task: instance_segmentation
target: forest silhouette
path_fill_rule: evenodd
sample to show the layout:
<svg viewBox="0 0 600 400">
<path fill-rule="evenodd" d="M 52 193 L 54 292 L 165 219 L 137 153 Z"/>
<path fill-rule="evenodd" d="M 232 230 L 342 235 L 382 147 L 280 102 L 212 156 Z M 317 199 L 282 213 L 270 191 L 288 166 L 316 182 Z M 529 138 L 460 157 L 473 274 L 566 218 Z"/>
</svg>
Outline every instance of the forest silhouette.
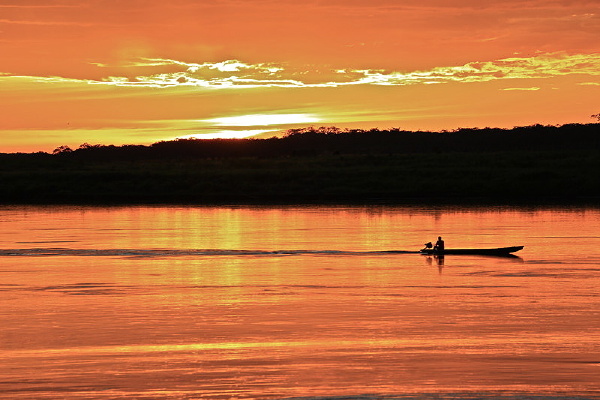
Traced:
<svg viewBox="0 0 600 400">
<path fill-rule="evenodd" d="M 82 145 L 75 150 L 63 145 L 51 153 L 30 153 L 0 154 L 0 195 L 3 203 L 231 203 L 382 202 L 395 203 L 418 202 L 522 202 L 535 203 L 596 202 L 600 196 L 600 123 L 553 126 L 536 125 L 509 129 L 478 128 L 439 132 L 407 131 L 398 129 L 344 130 L 334 127 L 290 129 L 284 137 L 265 139 L 180 139 L 145 145 Z"/>
</svg>

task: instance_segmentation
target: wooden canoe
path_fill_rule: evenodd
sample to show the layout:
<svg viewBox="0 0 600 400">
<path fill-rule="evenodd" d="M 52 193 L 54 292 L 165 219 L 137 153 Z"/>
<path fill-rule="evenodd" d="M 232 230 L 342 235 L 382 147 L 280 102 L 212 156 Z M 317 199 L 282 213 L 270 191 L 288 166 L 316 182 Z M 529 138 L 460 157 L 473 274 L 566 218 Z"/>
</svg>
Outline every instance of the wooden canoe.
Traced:
<svg viewBox="0 0 600 400">
<path fill-rule="evenodd" d="M 429 249 L 422 249 L 421 252 L 423 254 L 436 255 L 491 255 L 498 256 L 507 255 L 518 251 L 524 248 L 524 246 L 514 246 L 510 247 L 493 248 L 477 249 L 446 249 L 442 252 L 438 252 L 437 250 Z"/>
</svg>

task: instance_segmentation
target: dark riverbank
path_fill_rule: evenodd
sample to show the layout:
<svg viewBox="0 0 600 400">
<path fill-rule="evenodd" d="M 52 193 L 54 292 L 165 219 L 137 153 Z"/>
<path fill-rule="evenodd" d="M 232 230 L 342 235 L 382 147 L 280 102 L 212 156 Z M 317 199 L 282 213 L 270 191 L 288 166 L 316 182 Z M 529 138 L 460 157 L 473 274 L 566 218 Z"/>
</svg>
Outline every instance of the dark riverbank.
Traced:
<svg viewBox="0 0 600 400">
<path fill-rule="evenodd" d="M 150 146 L 83 146 L 74 151 L 63 149 L 55 154 L 0 154 L 0 198 L 3 203 L 262 203 L 367 202 L 406 203 L 426 200 L 430 202 L 559 203 L 595 203 L 600 196 L 600 123 L 556 127 L 536 126 L 503 130 L 499 129 L 463 130 L 442 133 L 391 131 L 338 131 L 332 128 L 298 130 L 281 139 L 213 140 L 183 140 L 156 143 Z"/>
</svg>

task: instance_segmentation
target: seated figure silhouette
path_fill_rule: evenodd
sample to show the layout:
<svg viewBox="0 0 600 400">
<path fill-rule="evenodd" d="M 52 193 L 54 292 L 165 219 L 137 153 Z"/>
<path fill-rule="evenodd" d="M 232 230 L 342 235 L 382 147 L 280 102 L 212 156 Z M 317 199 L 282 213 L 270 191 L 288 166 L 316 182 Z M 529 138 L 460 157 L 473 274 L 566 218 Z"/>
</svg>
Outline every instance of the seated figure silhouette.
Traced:
<svg viewBox="0 0 600 400">
<path fill-rule="evenodd" d="M 433 248 L 434 252 L 443 254 L 445 248 L 445 244 L 444 241 L 440 235 L 434 247 Z"/>
</svg>

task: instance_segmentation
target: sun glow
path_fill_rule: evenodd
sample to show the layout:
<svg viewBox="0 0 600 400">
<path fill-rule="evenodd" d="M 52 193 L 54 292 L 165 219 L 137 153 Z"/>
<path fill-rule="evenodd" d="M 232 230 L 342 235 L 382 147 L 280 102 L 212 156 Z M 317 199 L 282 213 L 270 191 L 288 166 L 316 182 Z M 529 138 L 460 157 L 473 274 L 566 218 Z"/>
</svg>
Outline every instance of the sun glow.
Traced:
<svg viewBox="0 0 600 400">
<path fill-rule="evenodd" d="M 213 123 L 219 126 L 267 126 L 276 125 L 297 124 L 301 124 L 319 122 L 321 119 L 309 114 L 253 114 L 249 115 L 245 115 L 230 117 L 215 118 L 203 121 Z"/>
<path fill-rule="evenodd" d="M 276 136 L 276 132 L 288 129 L 299 124 L 303 125 L 321 121 L 314 115 L 302 113 L 296 113 L 292 114 L 251 114 L 200 120 L 195 122 L 201 122 L 202 127 L 200 132 L 180 137 L 182 139 L 241 139 L 259 135 L 271 132 Z"/>
<path fill-rule="evenodd" d="M 224 130 L 216 132 L 208 133 L 202 133 L 189 135 L 179 138 L 182 139 L 241 139 L 250 137 L 269 132 L 276 132 L 276 130 L 267 130 L 258 129 L 254 130 Z"/>
</svg>

